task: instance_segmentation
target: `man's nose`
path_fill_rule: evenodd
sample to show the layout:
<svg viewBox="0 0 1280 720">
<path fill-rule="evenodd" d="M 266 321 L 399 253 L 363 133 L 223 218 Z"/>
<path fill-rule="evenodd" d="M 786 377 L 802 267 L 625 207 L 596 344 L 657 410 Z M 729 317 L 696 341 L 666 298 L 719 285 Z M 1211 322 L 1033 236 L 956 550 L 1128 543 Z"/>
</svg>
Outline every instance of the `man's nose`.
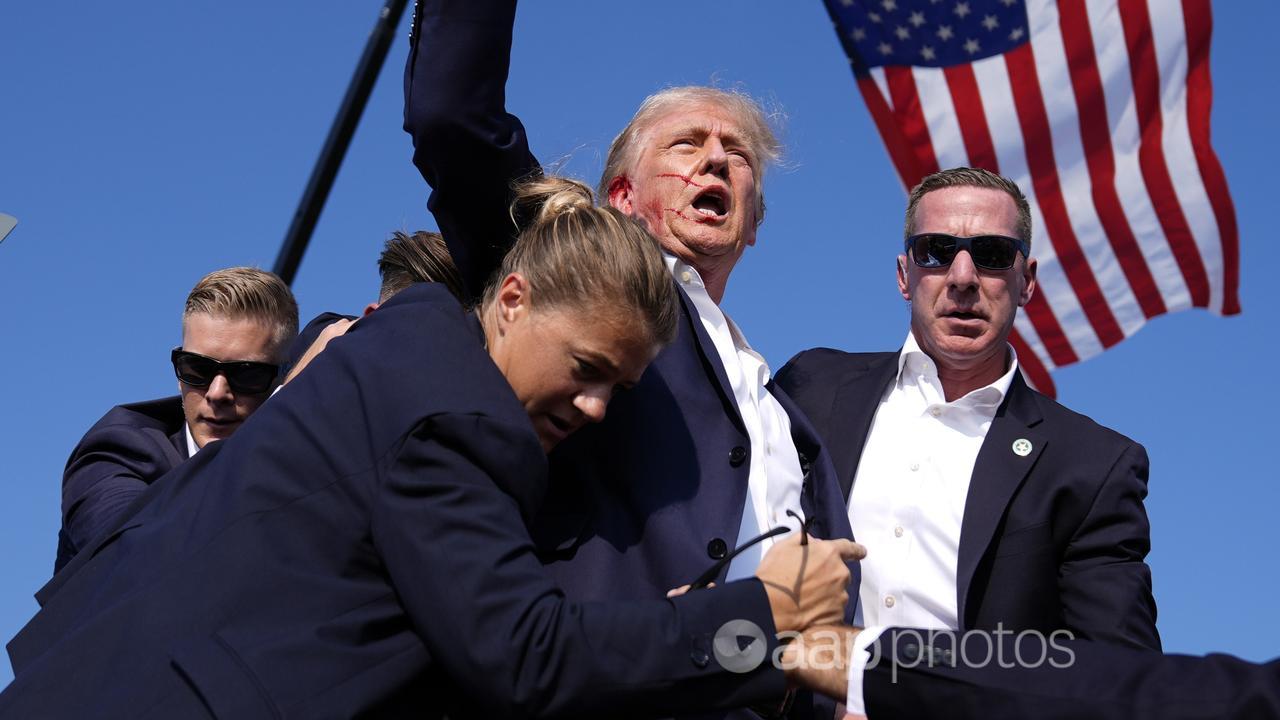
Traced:
<svg viewBox="0 0 1280 720">
<path fill-rule="evenodd" d="M 947 280 L 950 287 L 963 290 L 977 287 L 979 278 L 977 269 L 968 250 L 959 250 L 954 258 L 948 270 Z"/>
<path fill-rule="evenodd" d="M 211 382 L 206 390 L 205 397 L 208 402 L 213 403 L 234 401 L 234 394 L 224 374 L 219 373 Z"/>
<path fill-rule="evenodd" d="M 702 173 L 713 175 L 722 179 L 727 179 L 729 158 L 725 149 L 719 138 L 713 135 L 707 138 L 703 147 L 704 155 Z"/>
</svg>

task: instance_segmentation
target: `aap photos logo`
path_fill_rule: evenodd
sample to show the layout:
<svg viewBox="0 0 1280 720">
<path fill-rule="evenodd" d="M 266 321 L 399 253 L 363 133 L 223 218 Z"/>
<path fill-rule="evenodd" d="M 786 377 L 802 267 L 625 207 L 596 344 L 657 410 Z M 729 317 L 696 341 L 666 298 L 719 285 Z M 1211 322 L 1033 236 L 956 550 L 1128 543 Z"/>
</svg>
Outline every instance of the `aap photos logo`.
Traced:
<svg viewBox="0 0 1280 720">
<path fill-rule="evenodd" d="M 760 627 L 749 620 L 740 619 L 727 622 L 720 627 L 714 636 L 713 647 L 715 658 L 724 669 L 734 673 L 747 673 L 757 668 L 765 659 L 767 652 L 767 644 L 764 633 Z"/>
</svg>

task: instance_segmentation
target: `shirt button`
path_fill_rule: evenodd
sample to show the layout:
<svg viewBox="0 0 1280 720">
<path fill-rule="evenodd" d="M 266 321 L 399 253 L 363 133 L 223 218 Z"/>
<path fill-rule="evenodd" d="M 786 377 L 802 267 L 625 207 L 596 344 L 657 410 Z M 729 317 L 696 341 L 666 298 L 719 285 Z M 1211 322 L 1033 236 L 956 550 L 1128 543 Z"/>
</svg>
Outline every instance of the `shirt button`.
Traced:
<svg viewBox="0 0 1280 720">
<path fill-rule="evenodd" d="M 683 271 L 680 275 L 680 279 L 682 283 L 687 284 L 691 282 L 692 278 L 692 274 L 688 271 Z"/>
<path fill-rule="evenodd" d="M 894 528 L 894 535 L 899 538 L 903 536 L 905 530 L 900 526 Z"/>
<path fill-rule="evenodd" d="M 909 467 L 910 467 L 910 470 L 914 472 L 919 470 L 919 466 L 920 467 L 918 463 L 911 463 Z"/>
<path fill-rule="evenodd" d="M 729 462 L 732 467 L 738 467 L 742 465 L 746 459 L 747 455 L 747 451 L 741 446 L 736 446 L 730 451 L 729 458 Z"/>
<path fill-rule="evenodd" d="M 939 417 L 942 413 L 942 408 L 935 406 L 929 409 L 931 415 L 935 417 Z"/>
<path fill-rule="evenodd" d="M 884 603 L 887 608 L 892 608 L 895 604 L 895 598 L 891 595 L 885 597 Z"/>
</svg>

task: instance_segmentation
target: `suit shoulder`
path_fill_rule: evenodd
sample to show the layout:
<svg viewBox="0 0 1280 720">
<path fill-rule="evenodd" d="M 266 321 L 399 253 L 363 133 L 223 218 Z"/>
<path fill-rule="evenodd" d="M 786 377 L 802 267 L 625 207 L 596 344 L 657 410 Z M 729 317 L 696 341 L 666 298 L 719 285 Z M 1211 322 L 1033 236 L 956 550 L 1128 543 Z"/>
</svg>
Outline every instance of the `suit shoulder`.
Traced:
<svg viewBox="0 0 1280 720">
<path fill-rule="evenodd" d="M 167 435 L 181 430 L 184 418 L 180 396 L 171 396 L 164 398 L 120 405 L 112 408 L 90 428 L 85 437 L 110 428 L 143 430 L 150 429 L 159 431 Z"/>
<path fill-rule="evenodd" d="M 802 351 L 790 359 L 777 374 L 777 382 L 788 392 L 814 382 L 819 382 L 828 387 L 834 382 L 839 382 L 847 373 L 861 371 L 874 364 L 896 356 L 895 352 L 849 352 L 821 347 Z"/>
<path fill-rule="evenodd" d="M 1026 390 L 1032 394 L 1041 410 L 1046 422 L 1052 425 L 1055 436 L 1075 437 L 1088 442 L 1092 445 L 1107 444 L 1123 447 L 1132 445 L 1141 448 L 1141 444 L 1113 429 L 1099 423 L 1090 417 L 1071 409 L 1027 386 Z"/>
</svg>

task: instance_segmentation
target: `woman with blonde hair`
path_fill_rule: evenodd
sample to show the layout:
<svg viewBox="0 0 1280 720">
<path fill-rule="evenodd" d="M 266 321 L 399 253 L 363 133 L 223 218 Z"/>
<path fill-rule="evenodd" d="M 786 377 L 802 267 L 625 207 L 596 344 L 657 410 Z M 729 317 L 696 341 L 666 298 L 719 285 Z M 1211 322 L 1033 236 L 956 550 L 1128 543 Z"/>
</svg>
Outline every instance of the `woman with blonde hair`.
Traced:
<svg viewBox="0 0 1280 720">
<path fill-rule="evenodd" d="M 541 568 L 526 526 L 547 486 L 546 451 L 585 423 L 601 420 L 611 394 L 634 383 L 676 328 L 675 292 L 655 244 L 640 226 L 611 209 L 593 208 L 589 189 L 575 182 L 547 178 L 519 191 L 535 215 L 476 309 L 467 310 L 438 282 L 411 286 L 356 323 L 245 423 L 238 432 L 156 482 L 132 517 L 90 547 L 38 594 L 43 609 L 8 646 L 16 679 L 0 696 L 0 717 L 253 718 L 651 716 L 749 704 L 781 694 L 786 678 L 768 659 L 782 633 L 840 620 L 847 597 L 847 560 L 862 552 L 853 543 L 788 540 L 775 546 L 752 578 L 676 597 L 629 603 L 570 602 Z M 753 627 L 760 635 L 744 657 L 736 628 Z"/>
</svg>

